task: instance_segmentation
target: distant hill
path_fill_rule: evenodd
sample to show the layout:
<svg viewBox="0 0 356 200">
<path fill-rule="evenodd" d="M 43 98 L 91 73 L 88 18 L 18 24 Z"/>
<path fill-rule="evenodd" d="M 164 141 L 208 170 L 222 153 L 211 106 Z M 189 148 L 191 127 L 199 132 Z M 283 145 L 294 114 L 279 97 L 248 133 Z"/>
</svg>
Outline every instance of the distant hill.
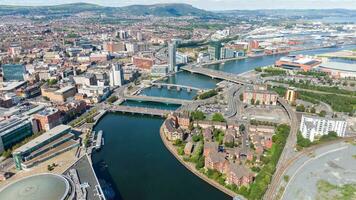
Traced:
<svg viewBox="0 0 356 200">
<path fill-rule="evenodd" d="M 81 3 L 75 3 L 73 4 L 68 4 L 49 6 L 16 6 L 0 5 L 0 15 L 49 15 L 58 14 L 69 15 L 87 11 L 99 13 L 107 13 L 111 14 L 118 13 L 130 15 L 143 16 L 151 15 L 156 16 L 165 16 L 169 17 L 186 16 L 210 16 L 214 15 L 214 13 L 200 9 L 194 7 L 188 4 L 164 4 L 142 5 L 135 5 L 123 7 L 108 7 L 100 6 L 95 4 Z"/>
</svg>

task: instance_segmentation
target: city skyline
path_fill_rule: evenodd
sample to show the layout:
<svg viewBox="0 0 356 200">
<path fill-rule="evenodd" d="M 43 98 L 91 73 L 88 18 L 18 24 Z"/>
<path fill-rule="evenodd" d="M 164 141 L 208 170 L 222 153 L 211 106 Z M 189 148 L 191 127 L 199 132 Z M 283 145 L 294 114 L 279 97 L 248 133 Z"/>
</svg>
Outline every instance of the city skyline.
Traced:
<svg viewBox="0 0 356 200">
<path fill-rule="evenodd" d="M 140 0 L 136 1 L 132 0 L 128 0 L 120 2 L 113 0 L 109 0 L 104 2 L 99 0 L 63 0 L 59 3 L 54 0 L 46 0 L 48 1 L 40 0 L 0 0 L 0 5 L 14 5 L 23 6 L 21 5 L 31 6 L 54 5 L 72 3 L 76 3 L 80 2 L 97 4 L 102 6 L 119 7 L 133 5 L 147 5 L 161 3 L 183 3 L 190 4 L 198 8 L 209 10 L 239 10 L 270 9 L 331 9 L 335 8 L 352 9 L 356 9 L 356 1 L 350 0 L 310 0 L 312 1 L 304 0 L 297 1 L 295 0 L 271 0 L 267 2 L 260 0 L 253 0 L 249 1 L 245 0 L 184 0 L 180 1 L 174 0 L 153 0 L 155 1 Z M 229 5 L 228 7 L 225 5 Z"/>
</svg>

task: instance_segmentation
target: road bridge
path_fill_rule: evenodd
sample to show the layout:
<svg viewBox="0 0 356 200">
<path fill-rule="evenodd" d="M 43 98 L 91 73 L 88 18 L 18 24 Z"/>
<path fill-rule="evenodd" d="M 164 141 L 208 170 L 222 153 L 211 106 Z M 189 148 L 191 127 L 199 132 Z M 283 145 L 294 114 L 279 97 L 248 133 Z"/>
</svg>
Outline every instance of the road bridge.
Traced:
<svg viewBox="0 0 356 200">
<path fill-rule="evenodd" d="M 151 96 L 133 95 L 126 95 L 122 98 L 126 100 L 143 101 L 154 102 L 170 104 L 177 104 L 179 105 L 188 104 L 192 102 L 192 100 L 178 99 L 173 98 L 159 97 Z"/>
<path fill-rule="evenodd" d="M 181 67 L 180 69 L 191 72 L 192 73 L 203 74 L 201 75 L 209 76 L 213 78 L 215 78 L 232 82 L 239 84 L 245 85 L 247 84 L 251 84 L 251 82 L 240 76 L 236 74 L 214 70 L 202 67 L 184 66 L 185 67 Z"/>
<path fill-rule="evenodd" d="M 112 106 L 113 107 L 109 108 L 109 111 L 114 112 L 130 113 L 137 114 L 148 115 L 155 116 L 164 117 L 171 113 L 173 111 L 168 110 L 158 109 L 143 107 L 124 106 Z"/>
<path fill-rule="evenodd" d="M 207 89 L 203 89 L 191 86 L 182 85 L 176 84 L 160 83 L 155 82 L 150 85 L 156 86 L 160 88 L 163 87 L 167 87 L 169 89 L 173 87 L 177 89 L 178 91 L 182 89 L 183 88 L 187 90 L 189 92 L 193 90 L 200 91 L 206 90 Z"/>
</svg>

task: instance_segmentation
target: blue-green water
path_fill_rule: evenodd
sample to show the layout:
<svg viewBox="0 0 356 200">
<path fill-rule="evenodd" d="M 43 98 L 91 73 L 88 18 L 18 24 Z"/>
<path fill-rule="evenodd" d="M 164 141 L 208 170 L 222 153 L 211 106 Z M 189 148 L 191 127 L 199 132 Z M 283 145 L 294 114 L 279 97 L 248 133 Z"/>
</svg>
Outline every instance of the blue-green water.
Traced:
<svg viewBox="0 0 356 200">
<path fill-rule="evenodd" d="M 126 106 L 141 107 L 151 108 L 160 109 L 171 110 L 175 110 L 180 107 L 180 105 L 172 104 L 167 104 L 155 102 L 141 102 L 129 100 L 126 101 L 121 104 L 122 105 Z"/>
<path fill-rule="evenodd" d="M 116 188 L 116 199 L 129 200 L 228 200 L 233 199 L 219 191 L 190 172 L 175 159 L 162 143 L 158 130 L 162 123 L 163 119 L 137 115 L 111 114 L 106 115 L 96 126 L 95 130 L 103 130 L 104 134 L 105 144 L 100 151 L 93 156 L 93 165 L 100 180 L 105 179 L 112 183 L 112 187 Z"/>
<path fill-rule="evenodd" d="M 219 64 L 207 66 L 207 68 L 218 70 L 226 72 L 239 74 L 247 71 L 252 70 L 257 67 L 259 67 L 271 65 L 275 63 L 275 61 L 282 57 L 288 55 L 286 54 L 281 54 L 277 55 L 273 55 L 253 58 L 249 58 L 241 60 L 230 61 L 225 63 L 226 64 Z M 293 52 L 289 54 L 291 55 L 301 54 L 306 55 L 314 55 L 343 50 L 354 49 L 356 48 L 356 45 L 350 45 L 348 46 L 332 48 L 327 48 L 311 50 L 299 51 Z"/>
<path fill-rule="evenodd" d="M 157 88 L 159 87 L 148 87 L 150 88 L 145 88 L 141 93 L 141 95 L 152 96 L 164 97 L 168 98 L 187 99 L 192 99 L 197 95 L 197 91 L 193 90 L 189 92 L 185 89 L 183 88 L 179 91 L 178 91 L 174 88 L 168 89 L 165 87 Z"/>
<path fill-rule="evenodd" d="M 17 80 L 24 80 L 23 77 L 23 75 L 25 72 L 24 66 L 20 64 L 4 64 L 6 65 L 2 65 L 2 69 L 4 77 L 4 78 L 6 81 Z"/>
<path fill-rule="evenodd" d="M 189 72 L 184 71 L 175 74 L 171 76 L 166 80 L 162 81 L 163 82 L 171 84 L 176 84 L 190 86 L 205 89 L 213 88 L 217 86 L 215 85 L 222 80 L 214 79 L 213 79 L 209 77 L 197 74 L 193 74 Z"/>
</svg>

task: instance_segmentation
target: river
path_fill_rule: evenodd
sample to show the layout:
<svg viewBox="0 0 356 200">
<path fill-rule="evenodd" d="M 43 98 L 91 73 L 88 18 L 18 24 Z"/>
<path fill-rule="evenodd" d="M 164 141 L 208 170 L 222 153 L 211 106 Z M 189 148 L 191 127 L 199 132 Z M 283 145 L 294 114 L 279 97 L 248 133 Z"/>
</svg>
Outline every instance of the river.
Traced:
<svg viewBox="0 0 356 200">
<path fill-rule="evenodd" d="M 227 200 L 231 198 L 208 184 L 190 172 L 178 162 L 165 147 L 162 142 L 159 133 L 159 128 L 164 120 L 160 118 L 154 118 L 146 116 L 115 114 L 109 113 L 96 125 L 95 130 L 103 130 L 105 140 L 103 148 L 93 156 L 93 164 L 99 179 L 106 179 L 107 182 L 111 182 L 112 186 L 116 191 L 116 199 L 131 200 L 198 200 Z"/>
<path fill-rule="evenodd" d="M 117 195 L 114 199 L 133 200 L 179 200 L 183 199 L 188 200 L 217 200 L 232 199 L 200 179 L 183 167 L 165 147 L 162 142 L 159 135 L 159 129 L 164 119 L 138 115 L 108 114 L 96 125 L 95 130 L 104 130 L 105 143 L 100 152 L 95 153 L 93 160 L 94 167 L 101 182 L 109 182 L 115 190 Z M 224 64 L 209 66 L 214 69 L 234 73 L 240 73 L 248 71 L 260 66 L 271 65 L 283 55 L 275 55 L 228 62 Z M 179 72 L 162 82 L 185 85 L 201 88 L 214 88 L 219 80 L 196 74 L 192 74 L 187 72 Z M 153 88 L 142 91 L 146 95 L 163 96 L 177 98 L 189 99 L 193 97 L 194 92 L 181 91 Z M 168 109 L 173 110 L 179 106 L 171 105 L 152 103 L 144 103 L 128 101 L 123 105 Z M 292 53 L 295 54 L 307 54 L 311 55 L 340 50 L 339 48 L 328 48 L 324 49 L 304 51 Z M 355 46 L 348 46 L 343 49 L 350 49 L 355 48 Z"/>
</svg>

